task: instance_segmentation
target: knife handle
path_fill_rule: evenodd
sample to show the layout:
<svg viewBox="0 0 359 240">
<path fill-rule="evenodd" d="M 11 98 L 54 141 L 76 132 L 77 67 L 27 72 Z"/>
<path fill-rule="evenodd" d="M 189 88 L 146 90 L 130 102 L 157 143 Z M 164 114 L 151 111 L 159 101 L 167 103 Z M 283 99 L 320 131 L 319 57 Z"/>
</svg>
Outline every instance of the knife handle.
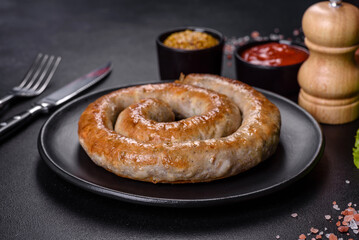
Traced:
<svg viewBox="0 0 359 240">
<path fill-rule="evenodd" d="M 35 105 L 35 106 L 28 110 L 18 114 L 9 119 L 4 122 L 0 122 L 0 140 L 4 139 L 34 118 L 43 108 L 41 105 Z"/>
<path fill-rule="evenodd" d="M 0 109 L 4 107 L 9 101 L 15 97 L 15 95 L 11 94 L 8 95 L 0 99 Z"/>
</svg>

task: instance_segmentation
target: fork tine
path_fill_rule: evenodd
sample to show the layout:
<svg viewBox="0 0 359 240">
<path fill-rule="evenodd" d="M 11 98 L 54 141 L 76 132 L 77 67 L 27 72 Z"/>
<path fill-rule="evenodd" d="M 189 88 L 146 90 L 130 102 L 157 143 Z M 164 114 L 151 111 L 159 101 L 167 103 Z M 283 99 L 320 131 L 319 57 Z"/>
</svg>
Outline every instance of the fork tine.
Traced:
<svg viewBox="0 0 359 240">
<path fill-rule="evenodd" d="M 36 92 L 39 93 L 43 92 L 49 83 L 53 76 L 61 60 L 61 57 L 57 57 L 54 64 L 53 64 L 49 73 L 46 79 L 40 88 L 37 89 Z M 49 68 L 45 71 L 47 72 L 49 69 Z M 47 66 L 50 67 L 50 64 Z M 53 55 L 52 58 L 54 58 Z M 44 75 L 45 77 L 45 74 Z"/>
<path fill-rule="evenodd" d="M 61 57 L 57 57 L 55 61 L 55 56 L 51 56 L 45 55 L 39 53 L 26 74 L 22 82 L 17 86 L 13 87 L 10 94 L 0 99 L 0 108 L 6 104 L 12 99 L 16 97 L 33 97 L 38 95 L 42 93 L 45 89 L 49 83 L 55 72 L 61 60 Z"/>
<path fill-rule="evenodd" d="M 29 79 L 38 65 L 43 55 L 42 53 L 39 53 L 36 58 L 33 62 L 31 66 L 25 76 L 23 80 L 18 87 L 18 88 L 22 88 L 27 84 Z"/>
<path fill-rule="evenodd" d="M 49 69 L 54 59 L 54 56 L 50 56 L 49 61 L 48 59 L 47 63 L 42 70 L 42 71 L 39 77 L 36 81 L 33 86 L 31 86 L 30 90 L 34 90 L 35 91 L 39 86 L 47 73 L 47 72 Z"/>
<path fill-rule="evenodd" d="M 48 57 L 47 53 L 42 59 L 41 63 L 40 63 L 35 72 L 30 81 L 24 88 L 26 89 L 30 89 L 33 85 L 38 76 L 44 67 L 45 64 L 48 58 Z"/>
</svg>

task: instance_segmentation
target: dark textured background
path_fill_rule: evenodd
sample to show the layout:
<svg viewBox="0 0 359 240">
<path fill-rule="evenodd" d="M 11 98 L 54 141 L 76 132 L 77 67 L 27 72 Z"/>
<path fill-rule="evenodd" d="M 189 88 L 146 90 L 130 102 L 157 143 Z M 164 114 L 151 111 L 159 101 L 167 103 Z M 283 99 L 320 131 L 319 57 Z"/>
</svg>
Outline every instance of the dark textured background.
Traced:
<svg viewBox="0 0 359 240">
<path fill-rule="evenodd" d="M 0 144 L 0 239 L 212 239 L 274 239 L 277 234 L 283 239 L 297 239 L 300 233 L 307 233 L 312 225 L 322 230 L 327 227 L 327 232 L 336 232 L 335 225 L 325 220 L 323 215 L 330 214 L 335 218 L 339 213 L 332 208 L 332 201 L 336 201 L 342 209 L 349 202 L 359 203 L 359 171 L 353 166 L 351 152 L 354 142 L 354 134 L 359 125 L 359 121 L 337 126 L 322 125 L 326 143 L 325 155 L 314 170 L 303 179 L 286 189 L 266 197 L 230 206 L 194 209 L 172 209 L 135 205 L 99 196 L 85 191 L 68 183 L 51 171 L 39 156 L 36 144 L 38 132 L 48 116 L 42 116 L 20 132 Z M 110 77 L 95 88 L 97 90 L 130 83 L 155 81 L 159 79 L 155 48 L 155 39 L 158 34 L 170 28 L 189 25 L 209 27 L 219 30 L 227 37 L 248 35 L 256 29 L 263 35 L 270 34 L 277 28 L 287 36 L 300 27 L 302 14 L 314 1 L 307 0 L 295 1 L 278 0 L 228 1 L 210 1 L 206 0 L 180 1 L 94 1 L 19 1 L 1 0 L 0 5 L 0 96 L 5 95 L 9 89 L 20 81 L 38 51 L 62 56 L 63 60 L 44 96 L 110 59 L 114 65 L 114 70 Z M 0 120 L 4 120 L 14 114 L 31 106 L 31 101 L 18 101 L 0 113 Z M 224 61 L 223 76 L 234 77 L 234 69 Z M 294 211 L 300 216 L 296 219 L 290 216 Z M 359 1 L 352 1 L 358 7 Z M 351 180 L 347 185 L 344 180 Z"/>
</svg>

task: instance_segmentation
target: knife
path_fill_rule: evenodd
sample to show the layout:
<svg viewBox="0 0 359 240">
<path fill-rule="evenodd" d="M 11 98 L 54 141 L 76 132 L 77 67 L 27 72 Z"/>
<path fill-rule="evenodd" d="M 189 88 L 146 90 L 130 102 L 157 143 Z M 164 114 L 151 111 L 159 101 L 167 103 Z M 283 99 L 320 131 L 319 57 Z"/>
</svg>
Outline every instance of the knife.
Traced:
<svg viewBox="0 0 359 240">
<path fill-rule="evenodd" d="M 77 95 L 90 87 L 105 78 L 112 70 L 112 66 L 111 61 L 105 65 L 71 82 L 60 89 L 45 97 L 38 101 L 29 109 L 23 112 L 16 115 L 4 122 L 0 122 L 0 140 L 4 139 L 7 136 L 12 133 L 20 127 L 27 123 L 36 116 L 40 113 L 47 113 L 51 110 L 68 101 L 73 98 Z"/>
</svg>

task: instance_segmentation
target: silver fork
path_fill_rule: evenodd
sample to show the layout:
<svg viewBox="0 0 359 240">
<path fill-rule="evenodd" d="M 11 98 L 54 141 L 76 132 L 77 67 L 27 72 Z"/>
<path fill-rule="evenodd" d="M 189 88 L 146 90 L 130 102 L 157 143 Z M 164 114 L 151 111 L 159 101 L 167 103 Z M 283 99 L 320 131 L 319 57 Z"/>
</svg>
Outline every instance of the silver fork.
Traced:
<svg viewBox="0 0 359 240">
<path fill-rule="evenodd" d="M 39 53 L 29 69 L 21 83 L 13 88 L 10 92 L 10 94 L 0 99 L 0 109 L 4 106 L 12 99 L 16 97 L 32 97 L 40 95 L 45 89 L 49 83 L 55 72 L 61 60 L 61 57 L 50 56 L 46 54 L 44 55 Z"/>
</svg>

